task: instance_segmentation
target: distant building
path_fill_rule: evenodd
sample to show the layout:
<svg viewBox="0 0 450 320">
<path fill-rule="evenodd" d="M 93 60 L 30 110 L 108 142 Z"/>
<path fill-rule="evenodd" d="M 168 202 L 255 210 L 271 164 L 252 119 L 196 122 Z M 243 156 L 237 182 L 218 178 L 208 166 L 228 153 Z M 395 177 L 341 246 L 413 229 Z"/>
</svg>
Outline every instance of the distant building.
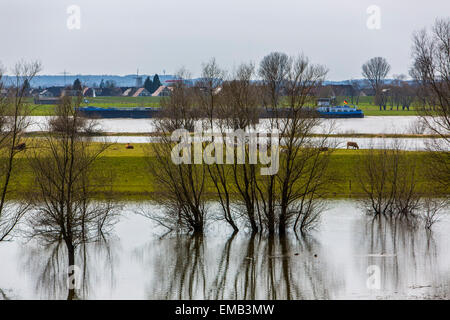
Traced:
<svg viewBox="0 0 450 320">
<path fill-rule="evenodd" d="M 122 89 L 118 87 L 114 87 L 110 88 L 109 87 L 107 88 L 93 88 L 93 90 L 92 94 L 96 93 L 95 94 L 95 96 L 122 96 Z M 88 91 L 88 94 L 92 93 Z"/>
<path fill-rule="evenodd" d="M 365 88 L 361 90 L 361 96 L 375 96 L 375 90 L 372 88 Z"/>
<path fill-rule="evenodd" d="M 162 97 L 166 96 L 170 96 L 172 92 L 172 87 L 165 86 L 161 86 L 150 96 L 158 97 L 156 96 Z"/>
<path fill-rule="evenodd" d="M 329 86 L 333 91 L 335 96 L 353 96 L 355 90 L 354 89 L 352 85 L 329 85 Z"/>
<path fill-rule="evenodd" d="M 33 88 L 29 90 L 29 92 L 30 96 L 37 97 L 38 97 L 41 91 L 42 91 L 41 89 Z"/>
<path fill-rule="evenodd" d="M 331 103 L 332 99 L 330 98 L 321 98 L 317 99 L 317 106 L 321 107 L 324 106 L 326 107 L 331 105 Z"/>
<path fill-rule="evenodd" d="M 95 97 L 95 90 L 93 88 L 85 87 L 84 89 L 83 87 L 82 93 L 83 97 Z"/>
<path fill-rule="evenodd" d="M 39 93 L 39 97 L 45 98 L 46 97 L 55 97 L 54 93 L 47 89 L 44 90 Z"/>
<path fill-rule="evenodd" d="M 149 91 L 142 87 L 140 88 L 138 88 L 132 95 L 132 97 L 145 97 L 152 96 L 152 95 Z"/>
<path fill-rule="evenodd" d="M 66 89 L 62 91 L 61 96 L 73 97 L 77 97 L 81 95 L 82 95 L 82 91 L 78 90 L 77 90 Z"/>
<path fill-rule="evenodd" d="M 61 97 L 65 88 L 66 87 L 61 87 L 53 86 L 55 87 L 50 87 L 44 90 L 39 93 L 39 97 Z"/>
<path fill-rule="evenodd" d="M 59 97 L 55 98 L 51 97 L 35 97 L 34 100 L 34 104 L 40 105 L 38 104 L 45 105 L 54 105 L 59 104 L 60 100 L 61 101 Z"/>
<path fill-rule="evenodd" d="M 127 97 L 125 96 L 130 96 L 133 90 L 133 88 L 129 88 L 127 89 L 126 89 L 123 91 L 122 96 Z"/>
</svg>

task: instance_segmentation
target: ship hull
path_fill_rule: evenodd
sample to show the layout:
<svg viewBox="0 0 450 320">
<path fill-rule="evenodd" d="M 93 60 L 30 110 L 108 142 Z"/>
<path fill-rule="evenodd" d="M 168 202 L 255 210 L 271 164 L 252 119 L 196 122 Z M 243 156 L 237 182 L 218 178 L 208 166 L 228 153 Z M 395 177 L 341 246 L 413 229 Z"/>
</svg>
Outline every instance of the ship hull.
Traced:
<svg viewBox="0 0 450 320">
<path fill-rule="evenodd" d="M 107 109 L 95 108 L 97 109 L 91 108 L 79 108 L 80 113 L 84 116 L 90 118 L 129 118 L 140 119 L 151 118 L 156 117 L 159 112 L 158 110 L 139 109 L 131 108 L 130 110 L 118 109 Z"/>
<path fill-rule="evenodd" d="M 364 118 L 364 114 L 355 112 L 350 113 L 320 113 L 319 111 L 319 117 L 322 118 Z"/>
<path fill-rule="evenodd" d="M 77 108 L 83 116 L 90 118 L 126 118 L 141 119 L 157 117 L 160 112 L 160 109 L 146 108 L 131 108 L 127 109 L 123 108 L 106 108 L 86 107 Z M 363 112 L 308 112 L 305 111 L 305 116 L 318 116 L 321 118 L 364 118 Z M 292 115 L 290 110 L 280 110 L 276 113 L 265 110 L 260 113 L 260 118 L 272 118 L 276 117 L 287 118 L 291 117 Z"/>
</svg>

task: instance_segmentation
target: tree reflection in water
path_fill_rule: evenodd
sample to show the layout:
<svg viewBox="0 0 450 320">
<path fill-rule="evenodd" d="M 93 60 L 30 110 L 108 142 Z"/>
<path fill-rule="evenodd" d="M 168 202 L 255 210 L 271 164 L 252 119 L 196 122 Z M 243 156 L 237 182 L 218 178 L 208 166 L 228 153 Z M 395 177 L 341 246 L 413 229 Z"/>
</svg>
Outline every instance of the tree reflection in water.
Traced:
<svg viewBox="0 0 450 320">
<path fill-rule="evenodd" d="M 320 259 L 320 246 L 313 239 L 305 238 L 298 239 L 293 236 L 275 237 L 266 237 L 258 235 L 245 236 L 233 235 L 221 246 L 216 244 L 210 245 L 215 240 L 209 238 L 207 242 L 203 237 L 192 237 L 180 236 L 159 240 L 157 250 L 161 254 L 156 258 L 150 258 L 146 260 L 146 264 L 155 264 L 148 269 L 153 269 L 156 275 L 147 290 L 147 298 L 152 299 L 325 299 L 329 298 L 329 291 L 337 290 L 340 284 L 333 275 L 333 271 L 328 269 L 326 261 Z"/>
<path fill-rule="evenodd" d="M 75 283 L 75 288 L 71 289 L 68 280 L 67 249 L 65 245 L 62 241 L 57 242 L 44 246 L 38 244 L 25 246 L 22 249 L 20 263 L 23 269 L 29 276 L 34 285 L 37 296 L 46 299 L 67 299 L 72 300 L 88 298 L 92 287 L 98 278 L 106 278 L 109 276 L 113 284 L 114 274 L 114 261 L 116 256 L 114 247 L 105 238 L 104 240 L 93 243 L 81 245 L 76 253 L 77 270 L 74 275 Z"/>
<path fill-rule="evenodd" d="M 104 241 L 78 248 L 76 262 L 82 270 L 81 287 L 74 298 L 83 299 L 108 298 L 181 299 L 268 299 L 417 298 L 450 298 L 450 273 L 449 228 L 450 216 L 443 218 L 442 224 L 436 225 L 433 233 L 405 222 L 379 218 L 374 220 L 363 216 L 358 211 L 343 213 L 348 207 L 342 206 L 324 216 L 324 223 L 312 236 L 299 238 L 292 234 L 282 237 L 269 237 L 259 234 L 253 235 L 242 232 L 228 237 L 221 228 L 202 237 L 170 234 L 156 239 L 133 228 L 140 220 L 131 220 L 117 230 L 117 241 Z M 10 255 L 6 245 L 4 270 L 14 270 L 4 275 L 0 290 L 0 300 L 21 297 L 66 299 L 69 295 L 67 284 L 67 253 L 65 247 L 57 241 L 46 247 L 31 241 L 22 246 L 17 245 L 18 254 Z M 365 282 L 368 278 L 367 268 L 373 264 L 380 268 L 381 290 L 368 289 Z M 128 241 L 131 234 L 136 236 Z M 141 230 L 148 230 L 143 225 Z"/>
<path fill-rule="evenodd" d="M 411 297 L 416 295 L 427 298 L 437 298 L 449 296 L 450 281 L 448 275 L 443 274 L 439 267 L 442 263 L 438 261 L 439 257 L 436 242 L 432 231 L 423 228 L 410 221 L 387 218 L 380 216 L 366 221 L 365 226 L 357 225 L 356 228 L 364 228 L 365 234 L 360 234 L 361 238 L 354 242 L 358 244 L 358 251 L 367 253 L 364 266 L 375 265 L 379 267 L 381 272 L 381 291 L 385 297 L 392 295 Z"/>
</svg>

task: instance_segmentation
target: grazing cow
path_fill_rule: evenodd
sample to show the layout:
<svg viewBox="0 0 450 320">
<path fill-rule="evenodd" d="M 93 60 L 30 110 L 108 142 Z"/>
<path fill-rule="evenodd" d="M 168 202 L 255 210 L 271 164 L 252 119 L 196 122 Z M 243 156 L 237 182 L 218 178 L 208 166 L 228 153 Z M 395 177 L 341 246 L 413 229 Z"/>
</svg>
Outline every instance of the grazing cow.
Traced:
<svg viewBox="0 0 450 320">
<path fill-rule="evenodd" d="M 134 146 L 130 145 L 132 144 L 127 143 L 126 148 L 127 149 L 134 149 Z"/>
<path fill-rule="evenodd" d="M 348 142 L 347 143 L 347 149 L 349 149 L 351 147 L 355 149 L 359 149 L 359 147 L 357 143 L 356 142 L 352 142 L 350 141 Z"/>
<path fill-rule="evenodd" d="M 23 150 L 26 148 L 26 144 L 24 143 L 20 143 L 14 147 L 14 150 L 22 151 Z"/>
<path fill-rule="evenodd" d="M 325 152 L 329 150 L 329 148 L 327 147 L 320 147 L 319 150 L 321 152 Z"/>
</svg>

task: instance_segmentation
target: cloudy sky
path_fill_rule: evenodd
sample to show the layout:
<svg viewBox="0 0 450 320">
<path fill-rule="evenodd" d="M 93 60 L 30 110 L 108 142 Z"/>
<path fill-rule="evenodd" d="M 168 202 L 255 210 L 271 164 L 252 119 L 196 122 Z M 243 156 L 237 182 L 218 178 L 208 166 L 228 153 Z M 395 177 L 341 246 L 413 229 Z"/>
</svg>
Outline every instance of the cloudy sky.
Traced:
<svg viewBox="0 0 450 320">
<path fill-rule="evenodd" d="M 410 62 L 411 34 L 418 29 L 431 26 L 436 17 L 450 16 L 450 1 L 446 0 L 368 0 L 317 0 L 313 1 L 289 0 L 73 0 L 0 0 L 0 60 L 5 67 L 11 66 L 19 59 L 31 60 L 40 59 L 44 68 L 42 74 L 57 74 L 66 70 L 73 74 L 133 74 L 138 67 L 142 74 L 173 73 L 182 66 L 190 70 L 194 76 L 198 76 L 203 62 L 213 57 L 225 68 L 230 69 L 242 62 L 259 62 L 264 55 L 272 51 L 282 51 L 292 55 L 304 52 L 313 62 L 326 65 L 329 69 L 328 80 L 339 80 L 361 77 L 361 65 L 372 56 L 385 56 L 392 66 L 390 75 L 407 73 Z M 80 28 L 68 29 L 77 26 L 77 15 L 66 13 L 71 4 L 80 8 Z M 375 4 L 380 10 L 379 20 L 374 12 L 367 14 L 367 8 Z M 378 20 L 380 28 L 375 30 Z"/>
</svg>

